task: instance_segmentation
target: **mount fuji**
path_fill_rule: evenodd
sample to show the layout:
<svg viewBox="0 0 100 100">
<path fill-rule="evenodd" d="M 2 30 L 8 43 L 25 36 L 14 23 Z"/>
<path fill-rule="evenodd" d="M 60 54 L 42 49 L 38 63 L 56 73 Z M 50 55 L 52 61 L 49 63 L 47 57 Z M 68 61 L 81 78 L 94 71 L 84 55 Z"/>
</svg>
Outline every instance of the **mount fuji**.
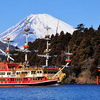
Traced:
<svg viewBox="0 0 100 100">
<path fill-rule="evenodd" d="M 48 32 L 50 36 L 51 35 L 54 34 L 55 36 L 58 22 L 58 19 L 55 18 L 50 15 L 46 14 L 32 14 L 27 17 L 27 21 L 31 23 L 28 24 L 28 28 L 30 28 L 30 32 L 32 32 L 35 34 L 30 34 L 28 40 L 29 41 L 33 42 L 34 41 L 36 40 L 34 39 L 40 38 L 44 38 L 44 36 L 45 36 L 47 32 L 45 28 L 47 26 L 51 28 Z M 16 42 L 12 43 L 12 45 L 20 47 L 22 47 L 25 43 L 26 38 L 24 33 L 23 33 L 25 26 L 26 28 L 26 24 L 25 22 L 26 18 L 25 18 L 19 22 L 15 25 L 10 28 L 4 32 L 0 34 L 0 41 L 1 41 L 7 38 L 8 37 L 10 37 L 10 39 L 15 41 Z M 61 33 L 59 32 L 64 31 L 64 33 L 68 32 L 72 34 L 76 29 L 71 26 L 68 24 L 60 20 L 59 19 L 59 23 L 57 33 Z"/>
</svg>

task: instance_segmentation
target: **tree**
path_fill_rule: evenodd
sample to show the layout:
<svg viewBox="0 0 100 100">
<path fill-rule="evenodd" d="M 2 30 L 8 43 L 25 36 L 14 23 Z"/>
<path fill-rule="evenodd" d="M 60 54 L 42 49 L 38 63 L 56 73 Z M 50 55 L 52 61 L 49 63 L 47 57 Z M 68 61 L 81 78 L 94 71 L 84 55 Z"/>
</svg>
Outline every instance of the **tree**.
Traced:
<svg viewBox="0 0 100 100">
<path fill-rule="evenodd" d="M 98 30 L 100 31 L 100 26 L 99 24 Z"/>
<path fill-rule="evenodd" d="M 76 28 L 78 29 L 78 30 L 83 32 L 85 30 L 84 26 L 86 25 L 83 24 L 79 24 L 79 26 L 78 24 Z"/>
</svg>

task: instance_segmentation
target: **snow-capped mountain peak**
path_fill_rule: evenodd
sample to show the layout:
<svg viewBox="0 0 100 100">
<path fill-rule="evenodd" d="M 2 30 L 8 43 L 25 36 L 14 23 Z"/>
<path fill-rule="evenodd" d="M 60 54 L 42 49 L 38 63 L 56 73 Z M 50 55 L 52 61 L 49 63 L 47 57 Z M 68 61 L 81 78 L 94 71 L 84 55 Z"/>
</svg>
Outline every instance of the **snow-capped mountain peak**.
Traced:
<svg viewBox="0 0 100 100">
<path fill-rule="evenodd" d="M 29 35 L 29 41 L 33 42 L 36 38 L 42 38 L 46 35 L 46 31 L 45 27 L 47 26 L 51 28 L 49 31 L 49 33 L 50 35 L 55 34 L 56 34 L 57 25 L 58 23 L 58 19 L 55 18 L 50 15 L 46 14 L 32 14 L 27 17 L 27 21 L 31 23 L 28 24 L 28 28 L 29 27 L 31 32 L 36 33 L 34 34 Z M 25 22 L 26 18 L 25 18 L 18 23 L 10 28 L 4 32 L 0 34 L 0 39 L 1 41 L 8 37 L 10 37 L 12 41 L 13 40 L 16 42 L 12 45 L 15 45 L 19 47 L 23 46 L 25 43 L 26 38 L 24 33 L 22 33 L 25 27 L 26 27 L 26 23 Z M 64 33 L 68 32 L 72 34 L 75 29 L 71 26 L 64 22 L 60 20 L 59 19 L 59 24 L 57 32 L 60 33 L 62 31 L 64 31 Z"/>
</svg>

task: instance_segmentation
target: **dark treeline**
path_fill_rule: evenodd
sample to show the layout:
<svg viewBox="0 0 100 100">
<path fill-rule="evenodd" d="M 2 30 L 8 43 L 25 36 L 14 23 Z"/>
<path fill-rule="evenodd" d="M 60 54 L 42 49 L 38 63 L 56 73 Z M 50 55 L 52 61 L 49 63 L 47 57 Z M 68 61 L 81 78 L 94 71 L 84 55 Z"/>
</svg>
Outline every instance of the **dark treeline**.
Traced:
<svg viewBox="0 0 100 100">
<path fill-rule="evenodd" d="M 77 28 L 79 30 L 73 31 L 75 32 L 71 35 L 70 33 L 64 33 L 63 30 L 60 34 L 56 33 L 56 35 L 52 35 L 51 37 L 50 46 L 49 46 L 51 50 L 50 53 L 52 55 L 57 55 L 57 57 L 51 58 L 50 57 L 49 63 L 50 67 L 52 65 L 61 66 L 59 65 L 64 65 L 66 64 L 65 60 L 66 56 L 65 57 L 64 51 L 67 51 L 69 45 L 70 47 L 70 52 L 74 53 L 73 54 L 72 58 L 71 56 L 72 61 L 71 64 L 73 67 L 71 68 L 76 78 L 77 77 L 81 74 L 80 73 L 86 70 L 90 71 L 92 77 L 96 77 L 97 73 L 97 66 L 100 65 L 100 25 L 97 30 L 94 30 L 93 27 L 88 28 L 84 28 L 83 24 L 79 24 Z M 45 65 L 45 58 L 42 57 L 38 57 L 37 54 L 44 54 L 44 50 L 46 49 L 46 41 L 42 39 L 37 39 L 32 43 L 33 42 L 29 42 L 29 49 L 32 50 L 39 50 L 39 52 L 37 53 L 29 53 L 28 56 L 29 61 L 31 65 Z M 24 63 L 24 55 L 23 53 L 19 53 L 19 55 L 15 57 L 16 61 L 18 62 L 23 61 Z"/>
</svg>

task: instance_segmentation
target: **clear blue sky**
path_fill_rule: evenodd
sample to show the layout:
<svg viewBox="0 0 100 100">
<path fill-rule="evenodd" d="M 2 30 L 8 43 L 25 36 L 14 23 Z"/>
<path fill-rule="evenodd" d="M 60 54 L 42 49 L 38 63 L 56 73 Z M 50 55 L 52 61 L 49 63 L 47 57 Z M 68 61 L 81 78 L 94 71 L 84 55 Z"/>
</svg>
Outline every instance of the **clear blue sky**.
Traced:
<svg viewBox="0 0 100 100">
<path fill-rule="evenodd" d="M 43 13 L 52 15 L 54 17 L 59 18 L 60 16 L 60 20 L 61 20 L 75 27 L 79 24 L 84 23 L 82 24 L 86 25 L 84 26 L 89 28 L 92 25 L 94 29 L 97 29 L 100 24 L 100 0 L 0 0 L 0 33 L 4 32 L 5 31 L 12 26 L 16 24 L 21 20 L 31 14 L 43 14 Z"/>
</svg>

